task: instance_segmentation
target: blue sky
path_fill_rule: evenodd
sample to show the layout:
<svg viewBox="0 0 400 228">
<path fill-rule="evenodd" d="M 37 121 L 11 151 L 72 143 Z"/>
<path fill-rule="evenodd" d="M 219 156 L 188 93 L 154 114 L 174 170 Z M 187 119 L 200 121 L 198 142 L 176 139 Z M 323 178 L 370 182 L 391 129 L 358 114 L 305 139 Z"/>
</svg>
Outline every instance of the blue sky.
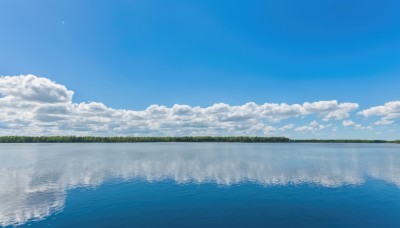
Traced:
<svg viewBox="0 0 400 228">
<path fill-rule="evenodd" d="M 400 2 L 385 0 L 378 1 L 334 0 L 291 1 L 287 0 L 259 1 L 59 1 L 14 1 L 6 0 L 0 2 L 0 75 L 24 75 L 31 74 L 50 79 L 74 91 L 73 101 L 77 103 L 93 101 L 104 103 L 107 107 L 118 109 L 143 110 L 154 104 L 170 106 L 177 104 L 206 107 L 221 102 L 232 106 L 242 105 L 248 102 L 301 104 L 305 102 L 326 101 L 351 102 L 359 104 L 359 111 L 400 99 L 399 85 L 400 59 Z M 399 137 L 395 122 L 391 129 L 397 133 L 387 133 L 388 129 L 381 129 L 386 138 Z M 376 137 L 373 133 L 341 134 L 347 136 Z M 356 121 L 366 121 L 354 113 Z M 309 122 L 313 120 L 305 118 L 297 121 Z"/>
</svg>

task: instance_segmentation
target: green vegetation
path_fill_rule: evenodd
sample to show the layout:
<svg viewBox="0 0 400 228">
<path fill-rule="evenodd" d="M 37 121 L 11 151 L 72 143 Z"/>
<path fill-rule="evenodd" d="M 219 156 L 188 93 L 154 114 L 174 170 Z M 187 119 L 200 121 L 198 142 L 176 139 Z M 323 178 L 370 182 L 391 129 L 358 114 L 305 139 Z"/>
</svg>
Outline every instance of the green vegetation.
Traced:
<svg viewBox="0 0 400 228">
<path fill-rule="evenodd" d="M 0 136 L 0 143 L 128 143 L 151 142 L 230 142 L 253 143 L 288 143 L 286 142 L 295 143 L 400 143 L 400 140 L 393 141 L 379 140 L 365 140 L 331 139 L 321 140 L 317 139 L 301 140 L 290 139 L 285 137 L 260 137 L 238 136 L 196 136 L 174 137 L 106 137 L 84 136 Z"/>
<path fill-rule="evenodd" d="M 131 143 L 140 142 L 239 142 L 254 143 L 277 142 L 289 142 L 290 139 L 283 137 L 257 137 L 235 136 L 228 136 L 224 137 L 216 136 L 196 136 L 174 137 L 101 137 L 83 136 L 81 137 L 75 136 L 10 136 L 2 136 L 0 139 L 0 143 L 122 143 L 127 142 Z"/>
</svg>

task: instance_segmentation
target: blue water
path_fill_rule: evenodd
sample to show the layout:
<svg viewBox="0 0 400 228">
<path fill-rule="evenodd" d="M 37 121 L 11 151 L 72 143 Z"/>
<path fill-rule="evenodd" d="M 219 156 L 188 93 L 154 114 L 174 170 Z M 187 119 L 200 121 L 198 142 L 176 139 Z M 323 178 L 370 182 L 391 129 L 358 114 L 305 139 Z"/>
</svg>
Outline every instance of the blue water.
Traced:
<svg viewBox="0 0 400 228">
<path fill-rule="evenodd" d="M 386 144 L 255 144 L 225 143 L 141 143 L 137 144 L 0 144 L 0 226 L 41 227 L 400 227 L 400 145 Z"/>
</svg>

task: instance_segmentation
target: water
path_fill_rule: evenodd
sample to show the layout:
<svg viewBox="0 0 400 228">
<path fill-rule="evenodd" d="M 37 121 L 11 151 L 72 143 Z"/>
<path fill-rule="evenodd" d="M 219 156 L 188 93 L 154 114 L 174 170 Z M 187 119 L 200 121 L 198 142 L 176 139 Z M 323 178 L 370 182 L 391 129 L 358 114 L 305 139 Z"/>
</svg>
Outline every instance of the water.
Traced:
<svg viewBox="0 0 400 228">
<path fill-rule="evenodd" d="M 261 144 L 217 143 L 140 143 L 136 144 L 0 144 L 0 226 L 56 227 L 284 227 L 400 227 L 400 145 L 386 144 Z"/>
</svg>

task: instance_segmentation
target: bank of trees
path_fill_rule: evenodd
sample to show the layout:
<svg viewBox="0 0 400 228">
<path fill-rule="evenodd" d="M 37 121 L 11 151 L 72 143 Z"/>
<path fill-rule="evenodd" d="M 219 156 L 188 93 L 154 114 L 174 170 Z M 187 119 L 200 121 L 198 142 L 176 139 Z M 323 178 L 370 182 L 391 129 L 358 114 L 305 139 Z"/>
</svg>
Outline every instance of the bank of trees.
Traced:
<svg viewBox="0 0 400 228">
<path fill-rule="evenodd" d="M 106 137 L 84 136 L 2 136 L 0 139 L 0 143 L 112 143 L 135 142 L 240 142 L 253 143 L 276 142 L 289 142 L 290 139 L 283 137 L 259 137 L 237 136 L 196 136 L 174 137 Z"/>
<path fill-rule="evenodd" d="M 284 137 L 262 137 L 240 136 L 195 136 L 173 137 L 108 137 L 86 136 L 0 136 L 0 143 L 118 143 L 161 142 L 231 142 L 254 143 L 288 143 L 286 142 L 295 143 L 400 143 L 400 140 L 393 141 L 379 140 L 332 139 L 317 139 L 297 140 Z"/>
</svg>

